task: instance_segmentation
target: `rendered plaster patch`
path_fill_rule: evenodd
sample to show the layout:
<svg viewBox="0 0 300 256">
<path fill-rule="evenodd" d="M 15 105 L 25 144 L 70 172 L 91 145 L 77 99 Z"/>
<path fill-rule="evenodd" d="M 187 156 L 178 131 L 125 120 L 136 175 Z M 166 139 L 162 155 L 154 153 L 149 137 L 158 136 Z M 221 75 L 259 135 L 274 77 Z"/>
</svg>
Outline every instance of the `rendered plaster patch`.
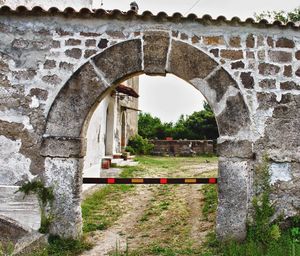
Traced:
<svg viewBox="0 0 300 256">
<path fill-rule="evenodd" d="M 38 98 L 35 96 L 33 96 L 32 99 L 32 101 L 29 106 L 31 108 L 38 108 L 40 104 Z"/>
<path fill-rule="evenodd" d="M 14 110 L 6 110 L 4 111 L 0 111 L 0 120 L 6 121 L 10 123 L 19 123 L 24 125 L 24 129 L 31 131 L 33 130 L 33 126 L 30 124 L 30 120 L 28 116 L 25 116 L 21 114 Z"/>
<path fill-rule="evenodd" d="M 21 146 L 21 140 L 11 140 L 1 135 L 0 138 L 0 184 L 5 185 L 14 185 L 21 181 L 27 180 L 31 180 L 35 177 L 29 172 L 30 168 L 31 160 L 23 155 L 19 153 Z"/>
<path fill-rule="evenodd" d="M 291 166 L 290 163 L 272 163 L 269 168 L 271 179 L 270 184 L 272 185 L 274 184 L 278 181 L 288 181 L 292 180 L 291 170 Z"/>
</svg>

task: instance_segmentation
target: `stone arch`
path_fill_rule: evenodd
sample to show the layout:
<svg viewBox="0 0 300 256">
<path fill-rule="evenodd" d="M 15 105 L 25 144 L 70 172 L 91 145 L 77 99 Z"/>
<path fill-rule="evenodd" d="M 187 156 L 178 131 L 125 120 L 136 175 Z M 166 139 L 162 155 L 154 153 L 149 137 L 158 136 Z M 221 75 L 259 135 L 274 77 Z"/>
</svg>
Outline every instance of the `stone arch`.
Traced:
<svg viewBox="0 0 300 256">
<path fill-rule="evenodd" d="M 220 238 L 233 237 L 240 239 L 245 238 L 246 222 L 251 184 L 249 183 L 252 165 L 252 155 L 251 142 L 239 135 L 244 131 L 250 129 L 250 115 L 240 90 L 235 80 L 226 72 L 224 68 L 204 52 L 187 43 L 171 39 L 169 32 L 153 31 L 144 33 L 142 38 L 125 41 L 111 46 L 92 58 L 73 74 L 56 97 L 48 114 L 44 138 L 41 151 L 45 159 L 45 178 L 48 184 L 55 184 L 56 202 L 56 214 L 62 217 L 52 225 L 52 233 L 74 237 L 79 236 L 81 229 L 80 200 L 82 158 L 85 154 L 85 144 L 83 135 L 90 116 L 97 104 L 120 82 L 138 74 L 144 73 L 150 75 L 163 75 L 170 73 L 186 81 L 194 86 L 205 96 L 215 113 L 221 138 L 219 148 L 220 159 L 219 166 L 219 201 L 217 223 L 217 233 Z M 68 189 L 62 187 L 67 185 Z"/>
</svg>

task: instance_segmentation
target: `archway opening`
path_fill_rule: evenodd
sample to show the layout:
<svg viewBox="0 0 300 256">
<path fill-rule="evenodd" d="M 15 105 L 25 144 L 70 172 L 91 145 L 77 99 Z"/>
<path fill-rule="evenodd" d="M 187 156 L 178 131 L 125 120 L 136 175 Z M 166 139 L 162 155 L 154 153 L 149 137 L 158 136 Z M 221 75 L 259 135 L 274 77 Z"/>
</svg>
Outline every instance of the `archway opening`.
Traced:
<svg viewBox="0 0 300 256">
<path fill-rule="evenodd" d="M 86 154 L 86 145 L 84 136 L 89 122 L 94 111 L 102 100 L 115 89 L 118 84 L 138 74 L 163 75 L 167 73 L 173 74 L 191 84 L 205 96 L 216 116 L 220 133 L 219 148 L 222 157 L 219 163 L 219 173 L 220 177 L 219 190 L 219 206 L 217 222 L 217 232 L 220 237 L 235 237 L 241 240 L 245 235 L 245 228 L 248 209 L 249 191 L 252 152 L 251 143 L 247 137 L 250 127 L 250 121 L 249 112 L 242 93 L 237 83 L 225 69 L 209 55 L 189 44 L 170 38 L 170 34 L 163 32 L 147 32 L 144 37 L 144 46 L 140 39 L 130 40 L 113 45 L 91 59 L 76 72 L 65 85 L 56 98 L 48 114 L 43 153 L 46 157 L 45 164 L 46 174 L 57 173 L 55 177 L 51 177 L 52 184 L 58 184 L 68 181 L 66 187 L 71 188 L 67 191 L 59 185 L 55 185 L 54 191 L 56 195 L 56 213 L 61 216 L 61 220 L 52 224 L 52 232 L 69 236 L 79 235 L 81 229 L 80 200 L 81 174 L 83 158 Z M 66 196 L 61 197 L 62 190 L 69 196 L 67 211 L 61 207 L 61 203 L 66 204 Z M 158 56 L 156 50 L 158 46 L 161 51 L 162 55 Z M 69 228 L 66 228 L 66 223 L 70 223 Z"/>
</svg>

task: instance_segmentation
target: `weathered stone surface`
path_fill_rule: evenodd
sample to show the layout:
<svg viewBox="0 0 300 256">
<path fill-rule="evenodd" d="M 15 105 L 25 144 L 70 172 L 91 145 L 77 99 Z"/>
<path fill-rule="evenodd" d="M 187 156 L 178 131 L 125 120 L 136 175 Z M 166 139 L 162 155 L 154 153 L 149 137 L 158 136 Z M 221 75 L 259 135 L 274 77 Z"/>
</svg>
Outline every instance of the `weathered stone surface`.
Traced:
<svg viewBox="0 0 300 256">
<path fill-rule="evenodd" d="M 85 46 L 88 47 L 96 46 L 96 40 L 94 39 L 88 39 L 87 41 L 86 39 Z"/>
<path fill-rule="evenodd" d="M 192 43 L 195 44 L 199 42 L 200 40 L 200 38 L 198 36 L 194 35 L 191 40 L 192 40 Z"/>
<path fill-rule="evenodd" d="M 246 66 L 245 65 L 243 61 L 239 61 L 231 63 L 231 68 L 234 69 L 242 69 Z"/>
<path fill-rule="evenodd" d="M 217 121 L 219 125 L 219 131 L 220 135 L 230 135 L 232 136 L 236 134 L 239 130 L 248 126 L 250 122 L 249 113 L 242 96 L 239 92 L 236 96 L 232 96 L 228 98 L 226 102 L 227 106 L 225 110 L 216 117 Z M 231 114 L 234 113 L 236 114 Z"/>
<path fill-rule="evenodd" d="M 249 59 L 255 59 L 255 55 L 254 52 L 250 51 L 246 51 L 246 58 Z"/>
<path fill-rule="evenodd" d="M 1 218 L 3 216 L 10 219 L 15 221 L 17 226 L 17 223 L 25 229 L 29 231 L 30 229 L 37 230 L 40 228 L 41 219 L 40 218 L 40 209 L 37 197 L 32 194 L 24 197 L 24 194 L 21 192 L 17 192 L 20 186 L 6 186 L 0 185 L 0 224 L 4 218 Z"/>
<path fill-rule="evenodd" d="M 106 80 L 111 84 L 119 80 L 131 75 L 141 72 L 142 67 L 141 66 L 142 62 L 141 41 L 137 39 L 135 40 L 131 40 L 120 43 L 113 46 L 101 53 L 94 57 L 93 58 L 96 65 L 105 75 Z"/>
<path fill-rule="evenodd" d="M 82 55 L 82 50 L 78 48 L 72 48 L 74 49 L 69 49 L 65 51 L 66 56 L 76 59 L 80 59 Z"/>
<path fill-rule="evenodd" d="M 29 232 L 17 222 L 14 220 L 7 217 L 3 216 L 0 215 L 0 225 L 1 233 L 0 242 L 2 246 L 4 246 L 10 243 L 13 243 L 14 246 L 20 238 L 21 239 L 23 236 L 28 235 Z M 1 187 L 0 189 L 1 191 Z"/>
<path fill-rule="evenodd" d="M 257 99 L 259 106 L 260 107 L 257 109 L 261 109 L 266 110 L 272 107 L 274 107 L 278 104 L 277 102 L 276 95 L 273 93 L 268 93 L 260 92 L 258 93 L 257 94 Z"/>
<path fill-rule="evenodd" d="M 60 48 L 60 41 L 54 40 L 53 40 L 51 45 L 53 49 L 54 48 Z"/>
<path fill-rule="evenodd" d="M 35 96 L 40 100 L 45 100 L 43 101 L 47 100 L 48 95 L 48 91 L 46 90 L 41 89 L 37 88 L 33 88 L 30 90 L 30 94 L 31 96 Z"/>
<path fill-rule="evenodd" d="M 84 31 L 80 32 L 81 37 L 82 36 L 89 37 L 97 37 L 101 35 L 101 34 L 93 32 L 82 32 Z"/>
<path fill-rule="evenodd" d="M 214 73 L 207 81 L 207 82 L 210 87 L 210 88 L 214 90 L 216 95 L 216 100 L 219 102 L 223 97 L 226 92 L 229 88 L 230 86 L 233 87 L 237 88 L 237 87 L 236 83 L 228 73 L 222 69 Z"/>
<path fill-rule="evenodd" d="M 249 48 L 254 48 L 255 44 L 255 39 L 253 35 L 254 34 L 250 34 L 247 36 L 246 43 L 246 47 Z"/>
<path fill-rule="evenodd" d="M 14 79 L 21 80 L 31 80 L 35 77 L 37 73 L 36 70 L 33 70 L 29 69 L 25 71 L 14 71 L 13 74 Z"/>
<path fill-rule="evenodd" d="M 300 108 L 300 95 L 283 94 L 281 100 L 274 109 L 273 113 L 272 118 L 268 119 L 266 125 L 264 137 L 259 140 L 255 145 L 255 151 L 260 152 L 266 152 L 271 159 L 278 162 L 291 161 L 299 162 L 300 156 L 300 142 L 299 138 L 300 122 L 300 112 L 296 110 Z"/>
<path fill-rule="evenodd" d="M 70 63 L 66 62 L 60 62 L 59 67 L 60 69 L 69 70 L 67 71 L 72 71 L 74 67 L 74 65 Z"/>
<path fill-rule="evenodd" d="M 297 51 L 295 54 L 295 58 L 298 60 L 300 60 L 300 51 Z"/>
<path fill-rule="evenodd" d="M 240 76 L 242 83 L 243 84 L 245 88 L 250 89 L 254 87 L 254 80 L 252 76 L 251 77 L 251 72 L 242 72 Z"/>
<path fill-rule="evenodd" d="M 284 66 L 284 71 L 283 75 L 287 77 L 292 77 L 293 69 L 292 71 L 292 66 L 291 65 L 288 65 Z"/>
<path fill-rule="evenodd" d="M 54 60 L 46 60 L 44 64 L 44 69 L 52 69 L 56 67 L 56 61 Z"/>
<path fill-rule="evenodd" d="M 225 141 L 217 144 L 217 152 L 220 157 L 229 157 L 234 158 L 234 157 L 251 159 L 253 158 L 252 145 L 253 144 L 249 141 L 245 140 L 241 141 Z"/>
<path fill-rule="evenodd" d="M 49 84 L 53 85 L 57 85 L 62 81 L 60 77 L 56 75 L 49 75 L 42 77 L 42 81 L 43 81 Z"/>
<path fill-rule="evenodd" d="M 233 60 L 236 60 L 243 59 L 243 51 L 241 50 L 228 50 L 222 49 L 220 54 L 222 58 Z"/>
<path fill-rule="evenodd" d="M 280 83 L 280 88 L 284 90 L 291 90 L 296 89 L 296 90 L 300 89 L 300 85 L 292 81 L 288 81 Z"/>
<path fill-rule="evenodd" d="M 71 39 L 73 38 L 66 40 L 65 43 L 66 46 L 76 46 L 81 44 L 81 40 L 77 39 Z"/>
<path fill-rule="evenodd" d="M 211 49 L 210 52 L 211 53 L 216 57 L 219 57 L 219 49 Z"/>
<path fill-rule="evenodd" d="M 183 33 L 180 33 L 180 39 L 183 40 L 188 40 L 188 38 L 189 38 L 187 34 Z"/>
<path fill-rule="evenodd" d="M 46 133 L 52 136 L 75 137 L 80 137 L 80 133 L 85 119 L 88 113 L 98 98 L 103 93 L 106 88 L 102 81 L 98 77 L 94 70 L 93 66 L 88 63 L 82 67 L 80 71 L 76 72 L 65 85 L 56 98 L 56 100 L 52 106 L 48 116 L 48 121 L 46 129 Z"/>
<path fill-rule="evenodd" d="M 235 37 L 231 37 L 229 41 L 229 45 L 232 47 L 239 48 L 237 47 L 241 47 L 241 38 L 238 36 L 233 36 Z"/>
<path fill-rule="evenodd" d="M 269 51 L 269 57 L 271 61 L 280 63 L 284 63 L 291 62 L 292 60 L 292 54 L 291 52 L 279 51 Z"/>
<path fill-rule="evenodd" d="M 219 174 L 220 176 L 218 184 L 218 193 L 219 197 L 218 199 L 217 220 L 216 229 L 217 237 L 222 240 L 227 240 L 231 239 L 242 240 L 246 237 L 246 225 L 248 209 L 248 204 L 249 196 L 247 192 L 251 185 L 250 180 L 252 169 L 252 161 L 240 160 L 236 158 L 219 158 Z"/>
<path fill-rule="evenodd" d="M 101 39 L 98 45 L 99 48 L 101 49 L 105 49 L 108 45 L 109 41 L 106 39 Z"/>
<path fill-rule="evenodd" d="M 125 36 L 122 31 L 115 31 L 109 30 L 105 32 L 107 33 L 106 34 L 111 37 L 116 39 L 121 38 L 119 39 L 125 38 Z"/>
<path fill-rule="evenodd" d="M 204 78 L 210 74 L 218 65 L 215 61 L 210 58 L 209 56 L 195 48 L 189 46 L 188 44 L 173 40 L 172 43 L 171 53 L 170 53 L 168 69 L 167 71 L 174 74 L 183 79 L 189 81 L 195 78 Z"/>
<path fill-rule="evenodd" d="M 267 42 L 268 46 L 273 48 L 274 46 L 274 42 L 273 38 L 269 36 L 267 39 Z"/>
<path fill-rule="evenodd" d="M 300 77 L 300 68 L 298 68 L 295 73 L 296 76 Z"/>
<path fill-rule="evenodd" d="M 144 72 L 147 74 L 160 74 L 164 75 L 166 72 L 166 67 L 167 55 L 170 43 L 170 40 L 169 33 L 165 32 L 146 32 L 143 37 L 144 42 L 143 46 L 144 58 Z"/>
<path fill-rule="evenodd" d="M 225 41 L 223 36 L 205 36 L 207 37 L 203 37 L 203 43 L 207 45 L 225 45 Z"/>
<path fill-rule="evenodd" d="M 294 48 L 295 46 L 295 44 L 293 40 L 287 38 L 281 37 L 283 38 L 279 38 L 276 42 L 276 47 L 287 48 Z"/>
<path fill-rule="evenodd" d="M 54 215 L 61 217 L 56 219 L 56 221 L 51 224 L 50 231 L 51 234 L 57 235 L 68 238 L 73 238 L 78 239 L 82 232 L 82 222 L 80 202 L 81 182 L 81 176 L 80 172 L 81 160 L 76 158 L 46 158 L 45 163 L 45 171 L 44 178 L 47 186 L 52 186 L 55 197 L 55 200 L 53 206 Z"/>
<path fill-rule="evenodd" d="M 87 49 L 89 50 L 85 50 L 84 54 L 84 58 L 88 58 L 97 53 L 97 51 L 95 50 L 91 50 Z"/>
<path fill-rule="evenodd" d="M 259 83 L 259 86 L 264 89 L 275 89 L 276 87 L 276 80 L 274 79 L 263 79 L 265 80 L 261 80 Z"/>
<path fill-rule="evenodd" d="M 265 50 L 261 50 L 257 52 L 257 53 L 258 60 L 262 60 L 260 61 L 265 60 L 266 56 Z"/>
<path fill-rule="evenodd" d="M 47 137 L 42 140 L 44 141 L 43 142 L 41 148 L 41 155 L 48 157 L 84 157 L 86 152 L 85 151 L 85 147 L 86 143 L 84 138 L 66 137 Z"/>
<path fill-rule="evenodd" d="M 264 75 L 274 75 L 278 73 L 280 69 L 280 67 L 279 66 L 267 63 L 262 63 L 260 64 L 259 64 L 258 68 L 259 70 L 259 74 Z"/>
</svg>

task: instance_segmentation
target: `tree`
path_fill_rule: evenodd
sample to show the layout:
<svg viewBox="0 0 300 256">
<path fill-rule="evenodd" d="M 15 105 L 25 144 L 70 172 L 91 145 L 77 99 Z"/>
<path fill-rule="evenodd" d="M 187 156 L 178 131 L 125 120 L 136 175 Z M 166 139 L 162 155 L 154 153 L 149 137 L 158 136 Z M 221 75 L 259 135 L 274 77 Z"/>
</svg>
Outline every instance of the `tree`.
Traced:
<svg viewBox="0 0 300 256">
<path fill-rule="evenodd" d="M 284 10 L 278 11 L 268 11 L 260 13 L 261 14 L 255 13 L 254 16 L 257 21 L 264 19 L 265 19 L 271 22 L 278 21 L 280 21 L 284 23 L 285 24 L 289 22 L 295 22 L 300 21 L 300 7 L 299 7 L 289 12 L 283 11 Z"/>
<path fill-rule="evenodd" d="M 181 115 L 178 121 L 174 125 L 172 122 L 168 123 L 163 123 L 160 119 L 156 117 L 152 117 L 149 113 L 139 113 L 138 129 L 139 135 L 145 138 L 150 139 L 164 139 L 167 137 L 172 137 L 175 139 L 215 139 L 219 136 L 216 121 L 213 112 L 208 104 L 209 103 L 204 103 L 204 109 L 200 111 L 194 113 L 188 116 Z"/>
</svg>

